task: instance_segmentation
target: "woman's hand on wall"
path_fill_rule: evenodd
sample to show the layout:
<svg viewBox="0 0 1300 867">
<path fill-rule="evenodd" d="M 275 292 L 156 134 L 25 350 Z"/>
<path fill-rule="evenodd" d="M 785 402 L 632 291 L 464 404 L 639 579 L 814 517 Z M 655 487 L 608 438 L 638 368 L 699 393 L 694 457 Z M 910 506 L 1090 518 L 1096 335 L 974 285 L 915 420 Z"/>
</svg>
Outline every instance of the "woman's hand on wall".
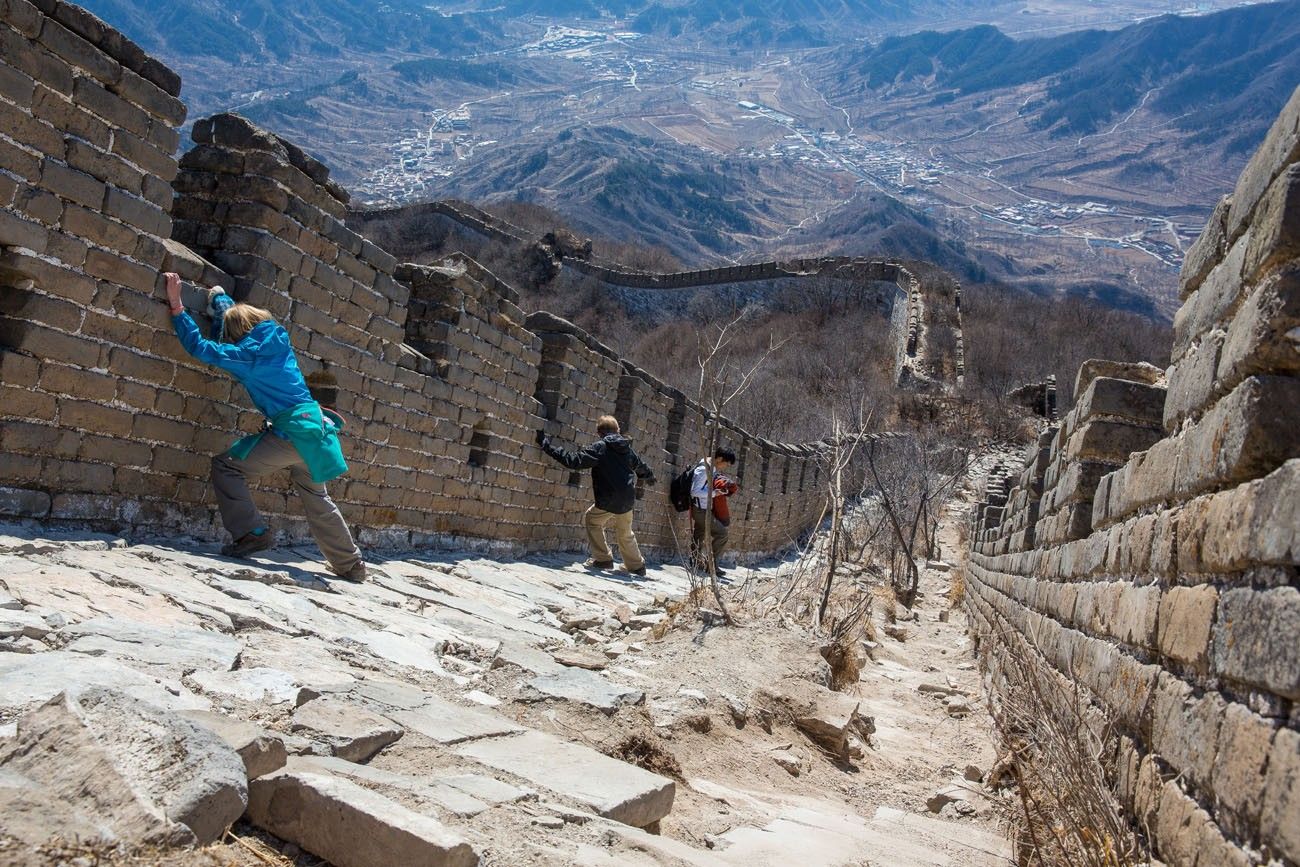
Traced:
<svg viewBox="0 0 1300 867">
<path fill-rule="evenodd" d="M 184 311 L 184 307 L 181 298 L 181 278 L 177 273 L 171 272 L 165 272 L 164 276 L 166 283 L 166 293 L 172 315 L 176 315 Z"/>
</svg>

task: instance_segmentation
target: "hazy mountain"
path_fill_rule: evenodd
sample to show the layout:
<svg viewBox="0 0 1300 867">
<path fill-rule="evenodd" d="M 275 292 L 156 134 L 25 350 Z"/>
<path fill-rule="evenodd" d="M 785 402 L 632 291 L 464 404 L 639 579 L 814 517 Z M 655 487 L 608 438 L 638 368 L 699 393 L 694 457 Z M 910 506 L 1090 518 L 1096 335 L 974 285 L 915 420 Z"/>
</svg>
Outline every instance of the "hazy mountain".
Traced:
<svg viewBox="0 0 1300 867">
<path fill-rule="evenodd" d="M 1160 16 L 1117 31 L 1083 31 L 1049 38 L 1014 40 L 989 25 L 945 33 L 927 32 L 887 39 L 865 51 L 848 49 L 837 57 L 835 78 L 844 83 L 859 75 L 867 88 L 900 92 L 922 89 L 935 92 L 939 99 L 1046 82 L 1045 98 L 1025 105 L 1020 114 L 1033 114 L 1036 126 L 1062 136 L 1091 133 L 1148 99 L 1152 109 L 1174 118 L 1179 129 L 1200 134 L 1202 142 L 1222 138 L 1230 151 L 1252 149 L 1300 78 L 1300 1 L 1254 5 L 1203 16 Z"/>
<path fill-rule="evenodd" d="M 173 58 L 184 56 L 218 57 L 231 62 L 241 58 L 276 59 L 316 55 L 333 57 L 343 52 L 434 51 L 451 46 L 455 55 L 494 45 L 501 35 L 500 16 L 472 14 L 446 14 L 419 0 L 292 0 L 228 0 L 218 4 L 203 0 L 81 0 L 80 4 L 128 34 L 148 50 Z"/>
</svg>

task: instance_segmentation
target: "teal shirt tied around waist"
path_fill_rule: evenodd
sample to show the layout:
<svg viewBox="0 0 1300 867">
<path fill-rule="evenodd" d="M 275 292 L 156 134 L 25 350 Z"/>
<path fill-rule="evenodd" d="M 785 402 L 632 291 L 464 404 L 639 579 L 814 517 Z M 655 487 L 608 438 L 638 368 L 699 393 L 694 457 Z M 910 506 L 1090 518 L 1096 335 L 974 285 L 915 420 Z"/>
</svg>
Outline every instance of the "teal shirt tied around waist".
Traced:
<svg viewBox="0 0 1300 867">
<path fill-rule="evenodd" d="M 212 339 L 204 338 L 193 318 L 184 311 L 172 317 L 174 329 L 184 349 L 198 360 L 214 365 L 232 374 L 246 389 L 255 406 L 269 419 L 273 433 L 292 442 L 307 465 L 314 482 L 322 484 L 347 472 L 337 433 L 343 426 L 342 419 L 334 413 L 325 413 L 313 399 L 295 358 L 287 331 L 275 321 L 261 322 L 237 343 L 220 343 L 224 312 L 235 303 L 223 294 L 215 294 L 212 303 L 214 317 Z M 240 439 L 231 450 L 232 456 L 244 459 L 262 434 Z"/>
</svg>

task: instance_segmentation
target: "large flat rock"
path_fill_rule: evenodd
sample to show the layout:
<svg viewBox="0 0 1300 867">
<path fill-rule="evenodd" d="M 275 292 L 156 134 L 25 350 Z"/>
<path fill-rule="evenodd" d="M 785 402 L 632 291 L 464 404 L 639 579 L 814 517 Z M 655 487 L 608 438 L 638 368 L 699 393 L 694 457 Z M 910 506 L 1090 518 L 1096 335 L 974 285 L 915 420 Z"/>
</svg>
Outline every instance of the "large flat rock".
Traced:
<svg viewBox="0 0 1300 867">
<path fill-rule="evenodd" d="M 236 752 L 244 763 L 246 777 L 250 780 L 278 770 L 286 764 L 287 752 L 282 738 L 252 723 L 215 712 L 201 711 L 185 711 L 181 714 L 187 719 L 214 733 Z"/>
<path fill-rule="evenodd" d="M 362 762 L 369 759 L 385 746 L 399 739 L 404 730 L 391 720 L 355 704 L 337 699 L 325 697 L 310 701 L 296 709 L 292 716 L 292 731 L 299 733 L 305 732 L 329 746 L 333 755 L 354 762 Z"/>
<path fill-rule="evenodd" d="M 670 812 L 675 794 L 675 783 L 671 780 L 609 757 L 585 746 L 564 741 L 542 732 L 529 731 L 517 736 L 479 740 L 456 747 L 458 753 L 495 769 L 521 778 L 535 785 L 585 805 L 600 815 L 637 827 L 645 827 L 658 821 Z"/>
<path fill-rule="evenodd" d="M 418 732 L 442 744 L 453 744 L 486 737 L 493 737 L 521 732 L 522 728 L 499 714 L 490 711 L 463 707 L 434 696 L 427 696 L 426 702 L 415 709 L 398 710 L 390 714 L 392 719 L 407 729 Z"/>
<path fill-rule="evenodd" d="M 430 816 L 422 815 L 352 781 L 326 773 L 287 769 L 251 783 L 248 816 L 253 824 L 339 867 L 394 867 L 398 865 L 425 865 L 429 867 L 471 867 L 478 864 L 478 856 L 467 842 Z"/>
<path fill-rule="evenodd" d="M 63 650 L 95 656 L 106 656 L 137 664 L 161 668 L 177 675 L 197 670 L 230 671 L 239 659 L 241 645 L 236 639 L 210 630 L 148 625 L 143 623 L 96 618 L 59 629 L 59 636 L 68 640 Z"/>
<path fill-rule="evenodd" d="M 111 688 L 161 707 L 173 709 L 208 709 L 211 705 L 207 700 L 195 695 L 175 680 L 144 674 L 116 660 L 60 651 L 49 651 L 33 654 L 0 653 L 0 709 L 14 711 L 47 701 L 64 690 L 76 692 L 95 687 Z"/>
<path fill-rule="evenodd" d="M 325 773 L 348 778 L 382 794 L 395 797 L 410 806 L 412 801 L 421 808 L 416 811 L 436 816 L 443 811 L 465 818 L 472 817 L 498 804 L 515 802 L 529 796 L 530 792 L 480 775 L 422 773 L 418 778 L 367 765 L 358 764 L 332 757 L 293 757 L 288 764 L 289 770 Z"/>
<path fill-rule="evenodd" d="M 645 692 L 610 682 L 602 676 L 593 672 L 578 668 L 562 667 L 553 673 L 537 676 L 528 681 L 522 693 L 522 698 L 556 698 L 577 702 L 600 710 L 606 713 L 612 713 L 623 707 L 639 705 L 645 701 Z"/>
<path fill-rule="evenodd" d="M 279 669 L 264 667 L 252 667 L 229 671 L 211 671 L 195 672 L 189 679 L 205 693 L 225 696 L 252 703 L 265 704 L 289 703 L 296 706 L 317 695 L 314 690 L 307 690 L 289 673 Z"/>
<path fill-rule="evenodd" d="M 244 810 L 247 798 L 245 769 L 241 758 L 217 735 L 172 712 L 109 689 L 91 688 L 74 695 L 63 694 L 20 719 L 16 737 L 0 745 L 0 770 L 9 778 L 6 833 L 18 828 L 31 843 L 57 835 L 70 840 L 93 826 L 101 839 L 131 842 L 193 840 L 203 845 L 218 839 Z M 48 811 L 36 829 L 10 825 L 9 817 L 28 814 Z"/>
</svg>

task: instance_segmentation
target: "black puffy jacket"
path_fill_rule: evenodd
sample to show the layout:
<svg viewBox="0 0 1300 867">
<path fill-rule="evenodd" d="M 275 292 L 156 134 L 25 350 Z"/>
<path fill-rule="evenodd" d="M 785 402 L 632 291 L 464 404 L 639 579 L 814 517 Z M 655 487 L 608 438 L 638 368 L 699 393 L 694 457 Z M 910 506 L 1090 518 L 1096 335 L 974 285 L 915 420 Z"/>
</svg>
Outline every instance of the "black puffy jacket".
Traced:
<svg viewBox="0 0 1300 867">
<path fill-rule="evenodd" d="M 595 507 L 616 514 L 632 511 L 635 503 L 635 484 L 638 477 L 654 485 L 654 474 L 632 448 L 631 441 L 619 434 L 611 434 L 574 453 L 551 444 L 549 439 L 543 440 L 542 447 L 545 452 L 566 467 L 573 470 L 591 469 Z"/>
</svg>

